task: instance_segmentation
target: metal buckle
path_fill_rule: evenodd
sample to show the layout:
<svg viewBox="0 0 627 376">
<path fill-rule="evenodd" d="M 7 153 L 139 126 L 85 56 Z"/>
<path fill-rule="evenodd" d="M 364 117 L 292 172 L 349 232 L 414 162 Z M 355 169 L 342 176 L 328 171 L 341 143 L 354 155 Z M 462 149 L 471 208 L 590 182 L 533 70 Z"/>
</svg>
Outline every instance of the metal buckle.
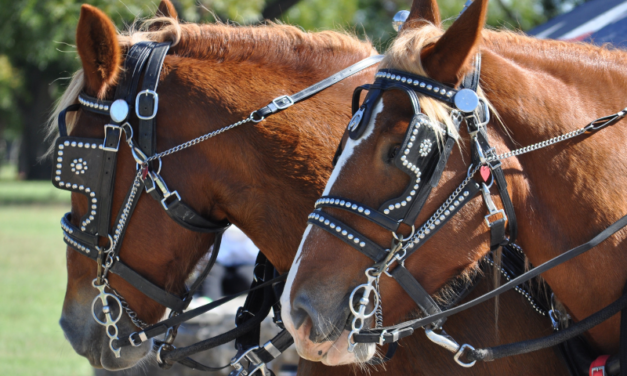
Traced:
<svg viewBox="0 0 627 376">
<path fill-rule="evenodd" d="M 104 126 L 105 130 L 105 135 L 102 146 L 103 150 L 111 152 L 117 152 L 119 149 L 120 142 L 122 133 L 122 128 L 119 126 L 112 124 L 107 124 Z M 109 128 L 115 130 L 117 129 L 119 132 L 117 143 L 117 144 L 115 148 L 111 147 L 107 147 L 107 137 L 108 131 L 107 131 Z"/>
<path fill-rule="evenodd" d="M 598 366 L 600 367 L 595 367 L 590 369 L 590 375 L 595 376 L 607 376 L 605 369 L 605 366 Z M 595 375 L 596 372 L 601 372 L 601 375 Z"/>
<path fill-rule="evenodd" d="M 295 103 L 291 97 L 287 95 L 283 95 L 272 100 L 272 105 L 273 103 L 277 110 L 283 110 L 291 106 Z M 274 108 L 272 112 L 275 112 Z"/>
<path fill-rule="evenodd" d="M 485 221 L 490 229 L 498 219 L 494 220 L 495 221 L 490 221 L 490 217 L 495 216 L 493 215 L 501 214 L 503 220 L 507 220 L 507 217 L 503 209 L 497 210 L 495 205 L 491 198 L 488 186 L 484 183 L 481 184 L 481 191 L 485 202 L 489 212 L 489 214 L 484 217 Z"/>
<path fill-rule="evenodd" d="M 408 336 L 409 335 L 413 334 L 414 330 L 414 329 L 410 327 L 406 327 L 408 328 L 398 329 L 395 330 L 391 333 L 393 337 L 393 342 L 396 342 L 401 338 L 400 335 L 405 332 L 409 332 Z"/>
<path fill-rule="evenodd" d="M 248 349 L 240 355 L 233 358 L 232 357 L 230 365 L 235 369 L 228 376 L 242 376 L 246 375 L 251 376 L 257 371 L 261 370 L 263 376 L 266 374 L 265 369 L 265 363 L 260 361 L 260 359 L 252 352 L 259 349 L 259 346 L 255 346 Z M 240 363 L 245 359 L 249 361 L 249 371 L 245 370 Z"/>
<path fill-rule="evenodd" d="M 178 192 L 176 191 L 171 192 L 168 188 L 165 182 L 161 176 L 153 172 L 148 172 L 154 182 L 157 184 L 155 184 L 159 189 L 164 197 L 161 201 L 161 203 L 165 210 L 169 210 L 166 202 L 169 197 L 174 196 L 181 202 L 181 198 Z"/>
<path fill-rule="evenodd" d="M 474 351 L 474 347 L 471 346 L 467 344 L 465 344 L 460 347 L 459 351 L 455 354 L 454 359 L 456 363 L 465 368 L 469 368 L 475 365 L 476 361 L 476 360 L 469 363 L 465 363 L 459 359 L 462 356 L 466 349 L 468 349 Z"/>
<path fill-rule="evenodd" d="M 135 106 L 135 111 L 138 118 L 142 120 L 149 120 L 153 119 L 156 115 L 158 110 L 158 95 L 155 91 L 151 90 L 146 90 L 139 92 L 136 97 Z M 149 116 L 142 116 L 139 112 L 139 106 L 140 96 L 143 95 L 149 95 L 153 96 L 154 103 L 153 108 L 153 113 Z"/>
<path fill-rule="evenodd" d="M 165 210 L 169 210 L 169 209 L 166 203 L 169 197 L 174 196 L 172 195 L 176 196 L 177 200 L 181 202 L 181 198 L 178 192 L 176 191 L 174 191 L 163 199 L 162 198 L 161 203 Z"/>
<path fill-rule="evenodd" d="M 129 335 L 129 340 L 130 344 L 134 347 L 138 347 L 144 342 L 148 340 L 148 339 L 144 331 L 140 332 L 134 332 Z M 138 336 L 138 341 L 136 342 L 133 337 L 133 336 L 137 334 Z"/>
</svg>

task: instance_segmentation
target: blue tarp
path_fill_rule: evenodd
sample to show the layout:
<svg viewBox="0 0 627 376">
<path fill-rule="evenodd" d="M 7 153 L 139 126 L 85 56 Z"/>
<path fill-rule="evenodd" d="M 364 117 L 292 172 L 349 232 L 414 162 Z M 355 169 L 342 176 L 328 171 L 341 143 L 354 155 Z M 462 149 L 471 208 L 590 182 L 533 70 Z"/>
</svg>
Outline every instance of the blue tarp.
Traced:
<svg viewBox="0 0 627 376">
<path fill-rule="evenodd" d="M 529 31 L 528 34 L 542 38 L 572 40 L 584 40 L 599 30 L 620 20 L 627 14 L 627 0 L 591 0 L 575 8 L 571 11 L 556 17 L 544 24 Z"/>
<path fill-rule="evenodd" d="M 614 22 L 594 33 L 584 40 L 584 41 L 593 43 L 598 45 L 602 45 L 606 43 L 610 43 L 616 47 L 624 49 L 627 49 L 627 18 L 623 18 L 618 21 Z"/>
</svg>

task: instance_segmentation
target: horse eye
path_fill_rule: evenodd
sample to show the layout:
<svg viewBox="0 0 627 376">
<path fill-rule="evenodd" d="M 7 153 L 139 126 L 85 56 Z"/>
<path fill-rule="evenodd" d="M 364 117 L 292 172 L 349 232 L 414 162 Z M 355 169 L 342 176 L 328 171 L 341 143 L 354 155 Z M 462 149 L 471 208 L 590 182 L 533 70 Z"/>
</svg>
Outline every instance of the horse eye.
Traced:
<svg viewBox="0 0 627 376">
<path fill-rule="evenodd" d="M 389 161 L 392 161 L 397 155 L 400 149 L 400 145 L 398 144 L 390 148 L 388 155 Z"/>
</svg>

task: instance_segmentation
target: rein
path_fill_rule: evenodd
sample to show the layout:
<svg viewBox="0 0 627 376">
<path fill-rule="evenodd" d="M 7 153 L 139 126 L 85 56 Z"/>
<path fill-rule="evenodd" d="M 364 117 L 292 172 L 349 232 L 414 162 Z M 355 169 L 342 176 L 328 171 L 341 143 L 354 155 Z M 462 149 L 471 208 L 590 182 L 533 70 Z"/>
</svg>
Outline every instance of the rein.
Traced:
<svg viewBox="0 0 627 376">
<path fill-rule="evenodd" d="M 462 81 L 461 89 L 457 90 L 426 77 L 391 69 L 379 70 L 374 83 L 357 88 L 353 96 L 353 117 L 347 128 L 350 139 L 357 140 L 363 136 L 376 103 L 380 100 L 382 93 L 389 90 L 399 90 L 408 94 L 414 113 L 399 151 L 393 160 L 395 166 L 410 176 L 410 183 L 401 196 L 387 201 L 377 209 L 346 198 L 331 196 L 321 197 L 316 203 L 316 209 L 309 216 L 308 223 L 315 225 L 330 233 L 373 260 L 374 264 L 365 271 L 367 282 L 356 287 L 351 293 L 349 307 L 353 317 L 348 340 L 348 351 L 353 352 L 358 343 L 396 344 L 398 340 L 412 334 L 419 328 L 423 328 L 430 340 L 454 353 L 455 362 L 464 367 L 471 367 L 479 360 L 487 361 L 550 347 L 580 335 L 594 326 L 623 310 L 623 323 L 627 321 L 627 294 L 596 313 L 562 331 L 541 339 L 477 350 L 467 344 L 460 345 L 442 330 L 446 318 L 497 296 L 591 249 L 626 226 L 627 215 L 614 223 L 588 242 L 570 250 L 519 276 L 492 291 L 459 306 L 443 310 L 404 266 L 405 260 L 446 224 L 458 211 L 476 195 L 481 192 L 489 212 L 484 219 L 490 228 L 490 250 L 494 251 L 502 246 L 512 246 L 517 233 L 515 214 L 501 167 L 500 160 L 534 151 L 579 136 L 592 133 L 614 124 L 627 115 L 627 108 L 615 114 L 600 118 L 577 130 L 522 148 L 498 155 L 489 143 L 486 128 L 489 121 L 489 107 L 476 93 L 481 63 L 479 54 L 474 63 L 474 71 Z M 437 99 L 453 108 L 450 115 L 453 124 L 457 129 L 465 119 L 471 137 L 472 161 L 464 180 L 427 221 L 416 230 L 414 224 L 433 187 L 437 187 L 456 139 L 446 131 L 446 127 L 433 121 L 421 112 L 417 93 Z M 424 317 L 387 327 L 381 326 L 379 279 L 383 273 L 394 278 L 424 313 Z M 385 249 L 331 215 L 322 211 L 323 207 L 341 209 L 371 221 L 391 232 L 394 239 L 389 249 Z M 489 188 L 495 180 L 504 206 L 504 210 L 497 210 L 491 199 Z M 406 238 L 396 232 L 402 223 L 411 227 L 412 233 Z M 376 315 L 375 328 L 364 329 L 366 320 Z M 365 89 L 370 92 L 359 109 L 359 93 Z M 478 182 L 473 177 L 481 170 L 482 179 Z M 432 147 L 438 140 L 442 141 L 442 148 Z M 340 143 L 335 160 L 339 159 L 342 151 Z M 505 222 L 508 222 L 509 237 L 505 233 Z M 627 357 L 627 346 L 621 346 L 623 352 Z"/>
<path fill-rule="evenodd" d="M 278 356 L 294 342 L 283 326 L 275 308 L 283 286 L 276 286 L 285 280 L 286 275 L 277 276 L 274 268 L 260 252 L 256 264 L 265 266 L 263 279 L 256 276 L 251 289 L 240 294 L 232 295 L 184 313 L 193 295 L 209 272 L 216 260 L 223 232 L 231 225 L 227 222 L 217 223 L 205 218 L 183 202 L 178 192 L 170 190 L 161 174 L 161 158 L 183 150 L 246 123 L 257 123 L 381 61 L 383 56 L 371 56 L 293 95 L 284 95 L 276 98 L 268 105 L 251 113 L 247 118 L 196 138 L 160 153 L 156 152 L 156 116 L 158 111 L 159 97 L 156 91 L 162 66 L 171 43 L 140 42 L 131 47 L 124 63 L 123 75 L 116 89 L 113 101 L 96 99 L 82 92 L 78 98 L 79 104 L 72 105 L 60 112 L 58 121 L 59 135 L 55 145 L 56 166 L 52 183 L 58 188 L 82 194 L 88 197 L 91 209 L 73 225 L 71 213 L 67 213 L 61 221 L 65 243 L 80 253 L 97 261 L 97 275 L 92 284 L 99 292 L 92 302 L 92 315 L 95 321 L 106 328 L 110 349 L 119 359 L 122 347 L 130 345 L 136 347 L 156 336 L 166 334 L 166 340 L 157 342 L 157 359 L 161 367 L 168 368 L 176 361 L 184 365 L 204 371 L 214 371 L 220 369 L 203 365 L 186 357 L 236 339 L 238 353 L 231 363 L 235 374 L 250 375 L 258 371 L 266 372 L 265 364 Z M 129 220 L 136 206 L 142 189 L 160 203 L 166 213 L 181 226 L 192 231 L 217 234 L 208 265 L 184 295 L 179 297 L 154 284 L 120 260 L 119 253 Z M 178 325 L 246 293 L 248 297 L 243 308 L 238 312 L 235 329 L 185 348 L 177 349 L 172 345 Z M 150 326 L 139 318 L 120 294 L 110 286 L 107 277 L 109 272 L 115 273 L 150 298 L 171 310 L 170 318 Z M 135 160 L 137 173 L 116 218 L 113 228 L 109 229 L 117 156 L 123 133 Z M 104 139 L 69 137 L 65 120 L 66 113 L 80 109 L 110 117 L 110 122 L 104 126 Z M 283 331 L 262 347 L 250 345 L 259 342 L 259 325 L 273 307 L 275 311 L 275 320 Z M 123 311 L 141 331 L 120 336 L 117 327 Z M 130 123 L 133 110 L 138 121 L 137 136 Z M 109 240 L 106 247 L 100 246 L 101 238 Z M 245 370 L 241 363 L 246 360 L 250 366 Z M 115 308 L 110 306 L 111 301 L 117 304 L 117 315 Z M 142 87 L 138 88 L 142 76 Z"/>
</svg>

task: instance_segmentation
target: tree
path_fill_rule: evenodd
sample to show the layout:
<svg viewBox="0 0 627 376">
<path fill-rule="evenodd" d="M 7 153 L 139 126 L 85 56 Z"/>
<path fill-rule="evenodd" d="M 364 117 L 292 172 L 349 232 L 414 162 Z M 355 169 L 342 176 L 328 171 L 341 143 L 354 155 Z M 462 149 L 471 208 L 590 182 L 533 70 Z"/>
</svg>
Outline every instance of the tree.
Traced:
<svg viewBox="0 0 627 376">
<path fill-rule="evenodd" d="M 68 78 L 80 65 L 73 45 L 75 29 L 83 0 L 0 0 L 0 120 L 0 138 L 13 138 L 20 134 L 22 138 L 19 169 L 25 179 L 46 179 L 50 177 L 51 165 L 38 163 L 38 158 L 48 146 L 44 141 L 43 126 L 55 100 L 63 90 Z M 382 53 L 396 34 L 391 26 L 391 19 L 398 10 L 410 8 L 412 0 L 173 0 L 182 20 L 194 22 L 212 22 L 215 18 L 249 24 L 268 19 L 298 25 L 308 30 L 342 29 L 370 39 Z M 584 0 L 494 0 L 490 5 L 488 24 L 498 27 L 528 29 Z M 155 14 L 159 0 L 89 0 L 90 4 L 99 8 L 111 17 L 120 29 L 142 17 L 148 17 Z M 443 18 L 453 19 L 463 8 L 463 0 L 438 0 Z"/>
</svg>

